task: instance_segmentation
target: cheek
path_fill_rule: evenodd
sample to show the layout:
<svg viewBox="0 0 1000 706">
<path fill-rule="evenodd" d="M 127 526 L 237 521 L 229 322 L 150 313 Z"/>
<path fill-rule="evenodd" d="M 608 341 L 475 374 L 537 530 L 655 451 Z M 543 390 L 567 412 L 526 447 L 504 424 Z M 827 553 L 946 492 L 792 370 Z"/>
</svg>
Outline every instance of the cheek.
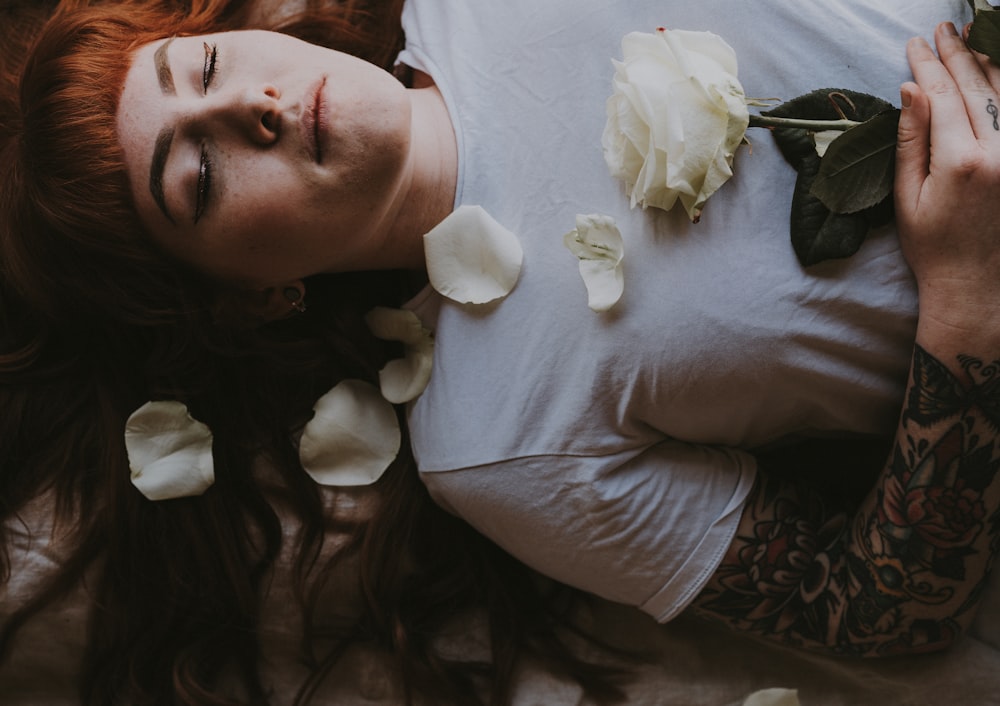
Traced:
<svg viewBox="0 0 1000 706">
<path fill-rule="evenodd" d="M 303 191 L 301 181 L 282 168 L 249 168 L 240 171 L 233 179 L 228 180 L 224 191 L 220 195 L 220 208 L 214 225 L 218 225 L 218 233 L 227 249 L 257 251 L 263 249 L 285 230 L 290 222 L 296 220 L 301 210 L 300 203 Z"/>
<path fill-rule="evenodd" d="M 360 173 L 367 174 L 369 178 L 378 177 L 384 178 L 388 175 L 399 173 L 409 152 L 410 132 L 401 126 L 395 115 L 385 114 L 372 115 L 363 127 L 351 135 L 346 140 L 350 147 L 349 155 L 352 159 L 354 168 Z"/>
<path fill-rule="evenodd" d="M 211 246 L 213 259 L 222 268 L 228 264 L 258 272 L 280 267 L 281 261 L 287 254 L 289 228 L 287 221 L 271 217 L 275 215 L 263 209 L 249 210 L 211 236 L 215 241 Z"/>
<path fill-rule="evenodd" d="M 235 279 L 255 287 L 270 286 L 277 282 L 313 274 L 307 269 L 316 262 L 310 247 L 311 220 L 307 216 L 308 208 L 292 199 L 274 198 L 275 190 L 269 190 L 270 198 L 246 199 L 244 206 L 221 227 L 208 236 L 211 240 L 208 256 L 211 268 L 224 278 Z"/>
</svg>

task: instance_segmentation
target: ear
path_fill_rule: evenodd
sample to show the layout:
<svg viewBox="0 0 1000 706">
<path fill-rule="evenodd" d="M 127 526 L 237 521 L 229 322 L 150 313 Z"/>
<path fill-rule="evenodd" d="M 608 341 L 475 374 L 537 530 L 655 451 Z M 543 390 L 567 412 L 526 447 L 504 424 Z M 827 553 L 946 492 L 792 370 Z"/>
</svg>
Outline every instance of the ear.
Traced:
<svg viewBox="0 0 1000 706">
<path fill-rule="evenodd" d="M 273 287 L 269 287 L 262 290 L 230 290 L 218 295 L 214 308 L 216 318 L 226 319 L 232 322 L 243 322 L 251 324 L 265 323 L 288 317 L 296 313 L 305 311 L 305 286 L 302 280 L 295 280 Z"/>
</svg>

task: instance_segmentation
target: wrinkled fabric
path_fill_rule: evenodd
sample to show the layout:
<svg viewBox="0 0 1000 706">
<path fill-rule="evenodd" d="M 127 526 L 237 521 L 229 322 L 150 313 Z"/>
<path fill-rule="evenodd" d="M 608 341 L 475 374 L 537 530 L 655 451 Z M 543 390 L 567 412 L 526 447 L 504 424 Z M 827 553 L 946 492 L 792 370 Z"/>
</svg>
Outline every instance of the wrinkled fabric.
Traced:
<svg viewBox="0 0 1000 706">
<path fill-rule="evenodd" d="M 747 131 L 751 145 L 736 152 L 733 177 L 712 196 L 696 224 L 681 210 L 633 209 L 624 185 L 609 173 L 600 144 L 623 36 L 657 29 L 718 33 L 733 47 L 744 92 L 752 98 L 792 98 L 822 87 L 849 87 L 898 103 L 899 85 L 910 77 L 904 46 L 913 35 L 930 36 L 941 19 L 969 20 L 964 0 L 801 3 L 796 0 L 691 2 L 575 0 L 444 3 L 417 1 L 403 12 L 408 45 L 401 59 L 435 79 L 455 123 L 459 160 L 456 206 L 475 203 L 517 236 L 525 252 L 520 278 L 506 299 L 472 310 L 427 290 L 409 305 L 435 333 L 434 371 L 426 391 L 407 408 L 412 443 L 423 478 L 435 499 L 534 568 L 607 598 L 639 607 L 660 621 L 675 618 L 707 582 L 730 543 L 756 470 L 751 450 L 808 436 L 891 435 L 897 422 L 910 360 L 916 320 L 916 290 L 891 226 L 872 233 L 855 257 L 802 270 L 789 243 L 788 215 L 796 176 L 765 129 Z M 610 310 L 595 315 L 582 291 L 578 259 L 567 254 L 562 237 L 575 227 L 578 213 L 612 217 L 623 238 L 625 293 Z"/>
</svg>

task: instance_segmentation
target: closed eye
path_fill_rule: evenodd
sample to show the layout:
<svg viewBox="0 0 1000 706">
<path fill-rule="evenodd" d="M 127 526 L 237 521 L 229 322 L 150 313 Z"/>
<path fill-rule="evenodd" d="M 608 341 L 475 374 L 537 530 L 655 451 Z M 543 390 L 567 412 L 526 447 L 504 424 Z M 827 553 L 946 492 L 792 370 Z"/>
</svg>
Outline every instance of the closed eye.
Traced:
<svg viewBox="0 0 1000 706">
<path fill-rule="evenodd" d="M 210 192 L 212 180 L 213 166 L 208 154 L 207 150 L 203 145 L 201 152 L 196 190 L 195 202 L 194 223 L 197 224 L 205 210 Z"/>
<path fill-rule="evenodd" d="M 203 43 L 205 53 L 202 76 L 202 84 L 204 93 L 207 93 L 209 87 L 217 71 L 218 65 L 218 52 L 216 44 Z"/>
</svg>

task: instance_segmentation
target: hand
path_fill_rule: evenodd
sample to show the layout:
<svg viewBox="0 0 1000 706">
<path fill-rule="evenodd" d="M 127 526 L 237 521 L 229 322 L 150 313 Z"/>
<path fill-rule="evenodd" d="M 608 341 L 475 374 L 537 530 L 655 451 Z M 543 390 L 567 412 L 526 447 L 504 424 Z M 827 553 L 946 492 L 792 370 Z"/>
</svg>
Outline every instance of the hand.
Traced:
<svg viewBox="0 0 1000 706">
<path fill-rule="evenodd" d="M 903 108 L 899 129 L 895 188 L 897 220 L 903 252 L 919 285 L 921 321 L 928 317 L 954 329 L 979 331 L 986 327 L 1000 337 L 1000 272 L 1000 69 L 984 57 L 970 50 L 951 23 L 940 24 L 935 34 L 938 56 L 922 38 L 912 39 L 906 49 L 916 83 L 905 83 L 901 89 Z"/>
</svg>

